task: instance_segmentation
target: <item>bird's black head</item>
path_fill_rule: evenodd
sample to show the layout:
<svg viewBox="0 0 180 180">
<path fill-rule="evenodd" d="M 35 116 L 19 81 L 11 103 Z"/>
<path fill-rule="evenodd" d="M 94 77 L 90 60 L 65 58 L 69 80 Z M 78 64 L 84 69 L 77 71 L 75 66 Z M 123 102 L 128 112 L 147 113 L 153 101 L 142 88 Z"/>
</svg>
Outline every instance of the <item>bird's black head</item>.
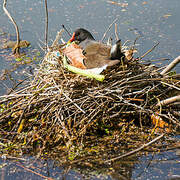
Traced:
<svg viewBox="0 0 180 180">
<path fill-rule="evenodd" d="M 73 34 L 71 39 L 70 40 L 71 42 L 76 40 L 80 42 L 81 42 L 87 39 L 95 40 L 91 33 L 85 29 L 81 28 L 80 28 L 76 30 L 75 31 Z"/>
</svg>

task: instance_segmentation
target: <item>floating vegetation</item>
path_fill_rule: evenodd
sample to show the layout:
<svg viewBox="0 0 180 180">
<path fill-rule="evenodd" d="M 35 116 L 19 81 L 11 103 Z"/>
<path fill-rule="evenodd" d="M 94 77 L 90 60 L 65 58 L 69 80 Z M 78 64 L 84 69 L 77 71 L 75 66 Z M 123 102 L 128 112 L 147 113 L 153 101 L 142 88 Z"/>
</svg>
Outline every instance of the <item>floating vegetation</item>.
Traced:
<svg viewBox="0 0 180 180">
<path fill-rule="evenodd" d="M 159 68 L 151 64 L 145 64 L 139 63 L 139 58 L 131 58 L 128 62 L 119 64 L 112 67 L 108 68 L 100 74 L 104 76 L 104 80 L 98 81 L 93 77 L 74 73 L 68 70 L 67 64 L 63 62 L 64 54 L 60 51 L 65 45 L 57 45 L 57 39 L 51 48 L 47 53 L 44 58 L 30 83 L 24 87 L 18 89 L 10 94 L 1 96 L 0 99 L 0 131 L 1 141 L 0 145 L 2 153 L 9 154 L 20 155 L 25 153 L 52 156 L 61 155 L 62 160 L 68 158 L 72 161 L 77 157 L 95 154 L 102 159 L 111 157 L 112 151 L 117 151 L 117 143 L 123 152 L 128 149 L 132 150 L 141 146 L 138 151 L 145 148 L 168 133 L 173 133 L 180 124 L 179 120 L 180 116 L 179 92 L 180 90 L 180 75 L 169 71 L 173 68 L 162 70 L 162 67 Z M 159 149 L 161 145 L 157 144 L 148 149 L 153 151 Z M 137 151 L 132 151 L 133 155 Z"/>
</svg>

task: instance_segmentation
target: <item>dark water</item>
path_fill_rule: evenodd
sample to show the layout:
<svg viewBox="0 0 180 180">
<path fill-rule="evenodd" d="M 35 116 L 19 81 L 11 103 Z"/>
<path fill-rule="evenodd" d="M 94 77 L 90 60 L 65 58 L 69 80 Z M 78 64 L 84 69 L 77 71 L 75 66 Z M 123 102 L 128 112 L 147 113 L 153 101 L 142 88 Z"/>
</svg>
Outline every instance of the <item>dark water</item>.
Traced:
<svg viewBox="0 0 180 180">
<path fill-rule="evenodd" d="M 110 24 L 112 23 L 115 18 L 118 18 L 117 22 L 119 35 L 123 42 L 130 40 L 132 44 L 138 35 L 143 36 L 138 40 L 137 45 L 138 52 L 135 56 L 139 56 L 143 54 L 152 47 L 155 43 L 160 42 L 159 46 L 152 52 L 144 58 L 144 61 L 154 60 L 164 58 L 171 59 L 168 61 L 157 61 L 163 65 L 168 64 L 171 60 L 180 55 L 180 10 L 180 0 L 156 0 L 148 1 L 136 0 L 132 1 L 128 0 L 124 1 L 114 1 L 120 3 L 126 3 L 124 6 L 116 4 L 112 4 L 111 1 L 103 0 L 55 0 L 51 1 L 48 1 L 49 13 L 49 45 L 55 37 L 57 31 L 61 30 L 61 24 L 64 24 L 70 32 L 79 27 L 85 28 L 91 31 L 96 39 L 100 40 Z M 43 1 L 33 0 L 8 0 L 7 8 L 15 18 L 20 29 L 22 39 L 25 39 L 31 42 L 32 49 L 34 48 L 39 49 L 39 42 L 41 45 L 44 40 L 45 13 Z M 160 154 L 155 156 L 151 155 L 140 158 L 140 163 L 135 164 L 131 170 L 131 175 L 132 179 L 168 179 L 180 176 L 180 161 L 179 156 L 176 155 L 176 150 Z M 6 162 L 7 166 L 1 168 L 1 177 L 8 179 L 18 179 L 22 176 L 24 180 L 25 175 L 31 179 L 44 179 L 30 172 L 25 171 L 11 176 L 11 171 L 19 171 L 16 165 L 10 162 Z M 3 12 L 2 7 L 2 0 L 0 3 L 0 27 L 3 31 L 12 34 L 16 34 L 13 26 L 7 17 Z M 50 165 L 50 169 L 43 171 L 48 176 L 61 179 L 60 175 L 64 169 L 53 169 Z M 0 72 L 5 68 L 10 68 L 9 61 L 5 58 L 3 53 L 0 51 Z M 68 179 L 80 179 L 84 178 L 82 174 L 78 172 L 70 170 L 66 177 Z M 112 179 L 113 177 L 109 175 L 105 175 L 100 173 L 99 177 L 94 175 L 94 179 Z M 0 84 L 0 94 L 4 94 L 6 90 L 4 85 Z M 114 39 L 114 25 L 108 34 Z M 63 39 L 68 40 L 69 36 L 64 32 Z M 180 65 L 176 67 L 177 72 L 180 72 Z M 56 172 L 58 176 L 51 175 Z M 149 159 L 152 159 L 152 163 L 149 163 Z M 1 166 L 4 162 L 5 161 L 1 161 Z M 7 171 L 3 171 L 5 167 Z"/>
</svg>

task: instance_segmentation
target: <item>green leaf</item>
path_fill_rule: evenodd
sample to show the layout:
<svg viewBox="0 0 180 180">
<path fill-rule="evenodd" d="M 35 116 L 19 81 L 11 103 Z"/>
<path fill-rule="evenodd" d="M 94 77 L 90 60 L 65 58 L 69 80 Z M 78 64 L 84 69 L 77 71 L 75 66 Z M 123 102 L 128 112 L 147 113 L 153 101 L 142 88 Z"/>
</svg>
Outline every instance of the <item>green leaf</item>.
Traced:
<svg viewBox="0 0 180 180">
<path fill-rule="evenodd" d="M 96 74 L 89 72 L 86 70 L 77 68 L 68 64 L 67 62 L 67 58 L 68 57 L 64 56 L 63 61 L 64 67 L 68 69 L 68 70 L 77 74 L 79 74 L 85 76 L 89 78 L 93 78 L 97 80 L 102 82 L 104 80 L 105 76 L 103 75 Z"/>
</svg>

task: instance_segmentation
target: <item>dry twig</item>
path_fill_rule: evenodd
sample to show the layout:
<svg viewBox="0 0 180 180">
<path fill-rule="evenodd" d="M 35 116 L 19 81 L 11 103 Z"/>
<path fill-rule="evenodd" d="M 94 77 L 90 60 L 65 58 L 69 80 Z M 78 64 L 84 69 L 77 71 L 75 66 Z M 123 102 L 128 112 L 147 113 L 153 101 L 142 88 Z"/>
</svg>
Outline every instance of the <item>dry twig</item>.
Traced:
<svg viewBox="0 0 180 180">
<path fill-rule="evenodd" d="M 101 40 L 102 43 L 105 38 L 109 30 L 110 30 L 114 23 L 116 23 L 116 21 L 120 18 L 116 18 L 109 26 L 105 33 L 104 34 Z"/>
<path fill-rule="evenodd" d="M 6 8 L 6 6 L 7 0 L 4 0 L 3 5 L 3 9 L 5 13 L 9 18 L 13 24 L 16 30 L 16 32 L 17 38 L 15 47 L 13 49 L 13 54 L 15 54 L 19 55 L 19 49 L 20 47 L 19 46 L 20 42 L 20 38 L 19 29 L 14 19 L 10 14 Z"/>
<path fill-rule="evenodd" d="M 140 57 L 140 59 L 144 58 L 144 57 L 155 49 L 159 44 L 159 42 L 157 43 L 150 49 Z"/>
</svg>

